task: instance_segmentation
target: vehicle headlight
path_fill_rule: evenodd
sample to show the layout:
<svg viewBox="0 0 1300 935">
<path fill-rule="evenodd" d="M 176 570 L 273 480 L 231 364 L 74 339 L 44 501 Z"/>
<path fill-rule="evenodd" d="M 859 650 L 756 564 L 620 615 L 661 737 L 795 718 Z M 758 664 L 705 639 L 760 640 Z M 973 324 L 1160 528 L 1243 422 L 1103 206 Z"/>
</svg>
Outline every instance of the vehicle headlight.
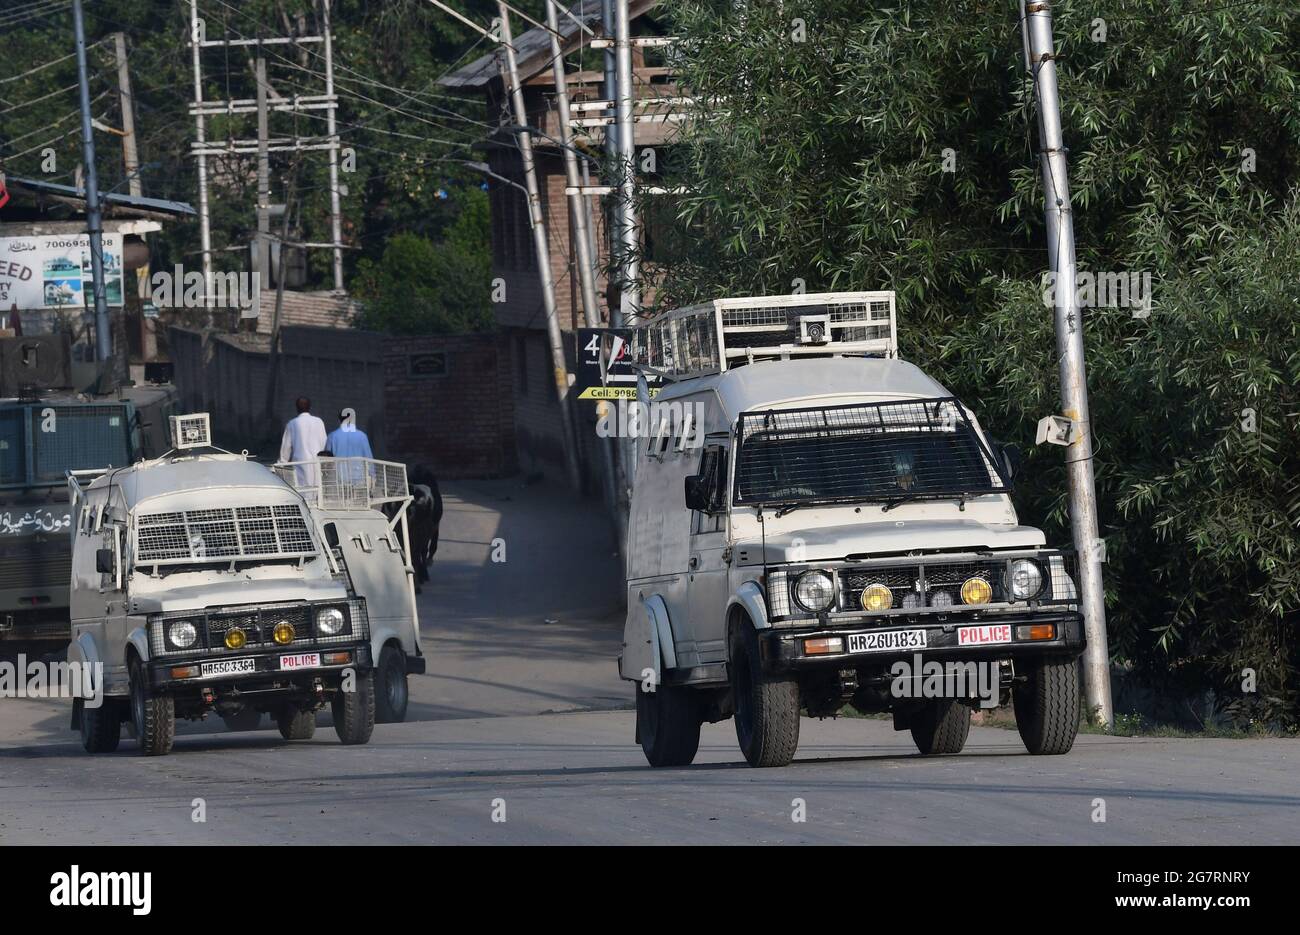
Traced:
<svg viewBox="0 0 1300 935">
<path fill-rule="evenodd" d="M 893 605 L 893 592 L 886 586 L 879 583 L 874 583 L 865 588 L 861 594 L 860 601 L 862 608 L 867 611 L 881 611 L 891 609 Z"/>
<path fill-rule="evenodd" d="M 197 629 L 191 621 L 177 621 L 170 624 L 168 631 L 168 641 L 177 648 L 183 649 L 188 648 L 195 643 L 197 636 Z"/>
<path fill-rule="evenodd" d="M 296 633 L 295 629 L 289 621 L 285 620 L 280 620 L 274 627 L 272 633 L 273 638 L 277 644 L 284 645 L 291 643 L 295 637 Z"/>
<path fill-rule="evenodd" d="M 986 604 L 991 598 L 992 590 L 990 585 L 983 577 L 975 576 L 964 581 L 961 590 L 961 596 L 964 603 L 970 605 Z"/>
<path fill-rule="evenodd" d="M 1036 596 L 1042 590 L 1043 582 L 1042 571 L 1036 562 L 1028 559 L 1020 559 L 1012 562 L 1009 571 L 1009 590 L 1013 598 L 1019 600 L 1027 600 Z"/>
<path fill-rule="evenodd" d="M 247 635 L 243 629 L 238 627 L 233 627 L 226 632 L 224 642 L 228 649 L 237 650 L 243 648 L 247 642 Z"/>
<path fill-rule="evenodd" d="M 834 604 L 835 598 L 834 582 L 830 574 L 820 569 L 803 572 L 796 580 L 793 591 L 795 599 L 804 609 L 815 613 L 827 610 Z"/>
<path fill-rule="evenodd" d="M 342 631 L 346 620 L 342 611 L 336 608 L 326 608 L 319 611 L 316 616 L 316 622 L 319 632 L 324 635 L 336 635 Z"/>
</svg>

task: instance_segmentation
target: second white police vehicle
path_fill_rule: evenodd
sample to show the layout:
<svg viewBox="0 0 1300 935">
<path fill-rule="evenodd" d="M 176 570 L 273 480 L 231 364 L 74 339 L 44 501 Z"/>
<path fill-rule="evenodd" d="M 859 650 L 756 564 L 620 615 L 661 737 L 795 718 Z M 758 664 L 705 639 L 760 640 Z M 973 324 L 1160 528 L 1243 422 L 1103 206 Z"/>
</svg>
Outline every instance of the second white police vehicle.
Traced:
<svg viewBox="0 0 1300 935">
<path fill-rule="evenodd" d="M 740 748 L 751 766 L 784 766 L 795 757 L 801 714 L 832 717 L 848 704 L 863 712 L 892 712 L 895 729 L 908 729 L 922 754 L 958 753 L 964 746 L 977 697 L 972 680 L 959 677 L 982 664 L 994 684 L 994 703 L 1013 700 L 1020 735 L 1031 754 L 1065 754 L 1073 744 L 1079 721 L 1077 660 L 1085 645 L 1072 554 L 1047 547 L 1042 531 L 1020 524 L 1009 494 L 1020 453 L 991 441 L 967 407 L 927 374 L 897 357 L 894 293 L 861 292 L 723 299 L 666 313 L 633 331 L 634 364 L 666 380 L 651 409 L 651 430 L 637 457 L 627 544 L 628 610 L 619 674 L 637 684 L 637 738 L 652 766 L 687 765 L 696 755 L 702 723 L 733 717 Z M 948 663 L 939 679 L 926 678 L 931 662 Z"/>
<path fill-rule="evenodd" d="M 330 706 L 335 732 L 344 744 L 368 743 L 376 721 L 402 721 L 408 702 L 407 675 L 426 669 L 419 639 L 411 566 L 403 548 L 409 496 L 404 465 L 363 458 L 332 458 L 269 467 L 211 446 L 208 415 L 172 416 L 173 452 L 129 466 L 70 473 L 73 525 L 70 662 L 103 673 L 91 696 L 74 700 L 73 722 L 88 753 L 113 752 L 126 723 L 144 755 L 166 755 L 173 747 L 176 719 L 220 715 L 232 729 L 250 729 L 269 713 L 286 741 L 312 738 L 318 710 Z"/>
</svg>

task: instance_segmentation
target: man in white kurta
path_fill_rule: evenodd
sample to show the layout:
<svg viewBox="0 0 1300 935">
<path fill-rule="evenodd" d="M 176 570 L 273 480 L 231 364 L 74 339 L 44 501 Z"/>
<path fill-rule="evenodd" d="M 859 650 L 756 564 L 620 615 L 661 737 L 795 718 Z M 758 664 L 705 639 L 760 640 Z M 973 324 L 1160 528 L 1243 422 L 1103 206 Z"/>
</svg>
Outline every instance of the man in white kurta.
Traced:
<svg viewBox="0 0 1300 935">
<path fill-rule="evenodd" d="M 287 423 L 283 434 L 280 455 L 280 462 L 314 462 L 319 454 L 326 446 L 327 435 L 324 421 L 310 413 L 311 404 L 308 398 L 300 397 L 295 401 L 298 415 Z M 318 472 L 314 464 L 298 464 L 295 468 L 296 483 L 301 488 L 315 487 L 318 483 Z"/>
</svg>

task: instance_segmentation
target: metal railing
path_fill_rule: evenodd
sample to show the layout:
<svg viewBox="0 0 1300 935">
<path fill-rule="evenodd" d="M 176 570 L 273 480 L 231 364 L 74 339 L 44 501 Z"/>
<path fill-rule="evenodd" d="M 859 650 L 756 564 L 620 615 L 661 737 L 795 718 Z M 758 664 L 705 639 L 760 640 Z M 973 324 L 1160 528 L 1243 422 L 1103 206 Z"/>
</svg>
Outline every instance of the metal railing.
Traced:
<svg viewBox="0 0 1300 935">
<path fill-rule="evenodd" d="M 280 478 L 300 492 L 309 504 L 324 509 L 376 509 L 388 504 L 400 504 L 410 498 L 405 464 L 361 457 L 323 458 L 306 461 L 278 463 L 271 468 Z"/>
</svg>

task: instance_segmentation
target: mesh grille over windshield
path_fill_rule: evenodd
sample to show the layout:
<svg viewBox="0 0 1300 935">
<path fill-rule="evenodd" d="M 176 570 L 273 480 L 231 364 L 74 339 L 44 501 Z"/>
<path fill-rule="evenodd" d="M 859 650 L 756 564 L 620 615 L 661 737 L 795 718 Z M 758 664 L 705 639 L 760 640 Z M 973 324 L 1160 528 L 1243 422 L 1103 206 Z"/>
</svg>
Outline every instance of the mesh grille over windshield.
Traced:
<svg viewBox="0 0 1300 935">
<path fill-rule="evenodd" d="M 881 502 L 999 492 L 1008 488 L 983 440 L 977 435 L 963 407 L 953 397 L 915 401 L 745 413 L 740 416 L 738 434 L 740 448 L 736 473 L 735 503 L 783 503 L 805 501 L 862 501 Z"/>
</svg>

